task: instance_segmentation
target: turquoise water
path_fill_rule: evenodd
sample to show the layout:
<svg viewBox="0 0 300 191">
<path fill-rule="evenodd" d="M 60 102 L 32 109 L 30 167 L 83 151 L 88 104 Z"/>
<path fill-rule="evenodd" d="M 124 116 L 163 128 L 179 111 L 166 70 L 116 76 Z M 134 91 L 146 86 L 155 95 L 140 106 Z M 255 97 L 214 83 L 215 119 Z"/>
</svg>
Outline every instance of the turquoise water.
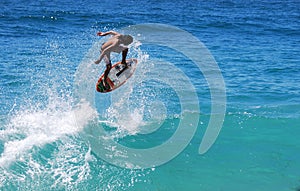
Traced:
<svg viewBox="0 0 300 191">
<path fill-rule="evenodd" d="M 89 1 L 4 1 L 0 1 L 0 40 L 1 44 L 0 59 L 0 190 L 202 190 L 206 191 L 225 190 L 270 190 L 291 191 L 300 189 L 300 140 L 300 75 L 300 31 L 300 2 L 295 0 L 279 1 L 182 1 L 178 2 L 164 1 Z M 95 93 L 95 83 L 105 64 L 93 65 L 92 61 L 97 59 L 99 46 L 105 39 L 96 36 L 96 31 L 127 31 L 136 39 L 130 50 L 129 57 L 139 57 L 139 64 L 136 74 L 121 88 L 109 94 Z M 202 42 L 212 55 L 222 75 L 226 89 L 226 111 L 222 128 L 214 144 L 203 154 L 199 154 L 199 147 L 211 119 L 220 113 L 214 113 L 212 97 L 214 90 L 206 77 L 211 65 L 206 65 L 201 71 L 191 57 L 171 48 L 172 43 L 188 48 L 196 42 L 185 36 L 172 37 L 172 31 L 164 30 L 166 26 L 184 31 Z M 174 140 L 174 148 L 184 146 L 182 151 L 160 165 L 142 169 L 132 169 L 125 151 L 113 146 L 113 141 L 128 148 L 149 149 L 163 144 L 173 137 L 181 122 L 190 117 L 181 139 Z M 169 41 L 176 38 L 169 46 L 148 43 L 149 37 Z M 137 32 L 135 25 L 148 23 L 160 27 Z M 184 138 L 187 131 L 196 124 L 195 132 L 188 141 Z M 165 156 L 170 150 L 155 153 L 149 160 Z M 92 141 L 100 135 L 103 139 L 101 144 Z M 120 61 L 120 55 L 114 54 L 113 61 Z M 105 148 L 111 160 L 104 159 Z M 199 106 L 200 110 L 192 113 L 194 106 Z M 191 54 L 197 53 L 197 49 L 189 49 Z M 187 104 L 187 110 L 181 106 Z"/>
</svg>

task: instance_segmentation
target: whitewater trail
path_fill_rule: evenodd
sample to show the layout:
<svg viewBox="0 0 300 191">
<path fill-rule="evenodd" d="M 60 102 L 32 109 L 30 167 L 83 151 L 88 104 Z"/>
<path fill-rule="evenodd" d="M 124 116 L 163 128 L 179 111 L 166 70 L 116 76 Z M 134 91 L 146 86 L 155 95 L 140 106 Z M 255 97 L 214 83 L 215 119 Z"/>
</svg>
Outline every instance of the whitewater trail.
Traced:
<svg viewBox="0 0 300 191">
<path fill-rule="evenodd" d="M 59 102 L 50 103 L 45 109 L 29 110 L 31 109 L 19 111 L 11 117 L 10 121 L 4 130 L 0 131 L 1 139 L 5 140 L 4 150 L 0 158 L 0 167 L 6 167 L 17 160 L 20 159 L 34 147 L 41 147 L 48 143 L 54 142 L 68 135 L 74 135 L 81 131 L 90 120 L 94 119 L 97 115 L 96 111 L 86 102 L 81 102 L 77 107 L 64 107 L 70 103 L 63 103 Z"/>
</svg>

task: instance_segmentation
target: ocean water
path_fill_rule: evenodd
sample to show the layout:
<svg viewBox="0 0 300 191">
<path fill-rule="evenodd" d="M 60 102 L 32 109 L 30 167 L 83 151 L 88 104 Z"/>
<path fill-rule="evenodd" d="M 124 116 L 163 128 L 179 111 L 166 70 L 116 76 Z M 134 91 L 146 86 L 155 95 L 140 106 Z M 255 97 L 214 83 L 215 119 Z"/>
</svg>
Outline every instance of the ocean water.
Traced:
<svg viewBox="0 0 300 191">
<path fill-rule="evenodd" d="M 0 100 L 0 190 L 194 190 L 213 191 L 220 190 L 269 191 L 274 190 L 287 191 L 300 190 L 300 46 L 300 2 L 296 0 L 249 1 L 239 0 L 207 1 L 168 1 L 164 0 L 144 1 L 88 1 L 33 1 L 1 0 L 0 21 Z M 135 40 L 130 48 L 128 56 L 140 59 L 136 74 L 123 86 L 109 94 L 95 93 L 95 82 L 104 69 L 104 64 L 94 65 L 93 61 L 98 58 L 100 45 L 108 38 L 96 37 L 97 31 L 113 30 L 131 34 Z M 207 150 L 198 150 L 208 128 L 213 130 L 215 138 Z M 114 53 L 111 59 L 115 62 L 121 59 L 120 55 Z"/>
</svg>

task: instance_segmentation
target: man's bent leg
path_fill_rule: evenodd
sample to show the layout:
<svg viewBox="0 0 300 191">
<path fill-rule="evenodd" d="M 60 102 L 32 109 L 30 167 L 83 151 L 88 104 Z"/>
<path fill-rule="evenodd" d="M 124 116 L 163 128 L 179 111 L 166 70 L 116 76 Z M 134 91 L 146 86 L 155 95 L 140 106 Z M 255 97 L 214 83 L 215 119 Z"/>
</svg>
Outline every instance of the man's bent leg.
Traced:
<svg viewBox="0 0 300 191">
<path fill-rule="evenodd" d="M 104 73 L 104 79 L 103 80 L 105 84 L 104 84 L 106 88 L 109 88 L 109 85 L 107 81 L 107 78 L 112 66 L 112 64 L 110 63 L 106 65 L 106 69 Z"/>
<path fill-rule="evenodd" d="M 107 82 L 107 78 L 110 71 L 112 67 L 111 61 L 110 58 L 110 54 L 108 54 L 104 56 L 104 60 L 106 64 L 106 69 L 104 73 L 104 83 L 106 84 L 104 84 L 106 88 L 109 88 L 109 84 Z"/>
<path fill-rule="evenodd" d="M 122 51 L 122 64 L 123 64 L 127 67 L 126 59 L 128 51 L 128 48 L 126 48 L 126 49 Z"/>
</svg>

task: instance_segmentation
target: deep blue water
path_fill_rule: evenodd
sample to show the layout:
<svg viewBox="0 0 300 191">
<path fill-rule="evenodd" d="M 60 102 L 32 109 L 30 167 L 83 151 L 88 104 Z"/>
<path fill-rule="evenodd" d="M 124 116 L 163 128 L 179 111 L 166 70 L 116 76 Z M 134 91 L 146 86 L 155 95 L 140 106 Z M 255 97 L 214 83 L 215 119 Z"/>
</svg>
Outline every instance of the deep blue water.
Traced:
<svg viewBox="0 0 300 191">
<path fill-rule="evenodd" d="M 248 1 L 241 0 L 207 1 L 107 1 L 30 1 L 2 0 L 0 14 L 0 149 L 0 190 L 210 190 L 300 190 L 300 143 L 299 139 L 300 127 L 300 2 L 296 0 Z M 175 27 L 193 36 L 203 43 L 215 60 L 223 78 L 226 89 L 226 111 L 222 129 L 213 146 L 204 154 L 198 154 L 199 145 L 211 118 L 216 115 L 211 108 L 213 91 L 205 79 L 205 75 L 189 57 L 169 47 L 156 44 L 144 43 L 146 34 L 171 41 L 175 33 L 163 31 L 166 26 Z M 196 132 L 183 151 L 171 160 L 159 166 L 143 169 L 125 169 L 104 159 L 96 152 L 103 147 L 90 141 L 89 136 L 96 136 L 97 129 L 104 129 L 106 138 L 132 148 L 145 149 L 161 145 L 173 135 L 181 121 L 187 114 L 200 120 L 189 122 L 197 125 Z M 104 64 L 94 65 L 93 61 L 99 56 L 99 46 L 106 38 L 96 37 L 96 31 L 129 31 L 136 40 L 128 56 L 140 58 L 140 62 L 136 74 L 123 87 L 107 95 L 96 93 L 93 84 L 104 69 Z M 158 26 L 157 30 L 143 30 L 137 35 L 135 25 L 145 23 Z M 189 47 L 193 44 L 187 36 L 180 36 L 173 44 L 183 43 L 180 47 Z M 182 112 L 182 104 L 187 104 L 191 110 L 195 106 L 200 106 L 200 113 Z M 126 155 L 116 148 L 107 146 L 115 161 L 117 157 Z M 189 89 L 182 98 L 175 88 Z M 181 145 L 186 141 L 182 138 L 175 142 L 175 146 Z M 114 54 L 113 61 L 119 61 L 120 55 Z M 166 153 L 157 152 L 157 157 Z M 190 48 L 191 53 L 198 51 Z"/>
</svg>

